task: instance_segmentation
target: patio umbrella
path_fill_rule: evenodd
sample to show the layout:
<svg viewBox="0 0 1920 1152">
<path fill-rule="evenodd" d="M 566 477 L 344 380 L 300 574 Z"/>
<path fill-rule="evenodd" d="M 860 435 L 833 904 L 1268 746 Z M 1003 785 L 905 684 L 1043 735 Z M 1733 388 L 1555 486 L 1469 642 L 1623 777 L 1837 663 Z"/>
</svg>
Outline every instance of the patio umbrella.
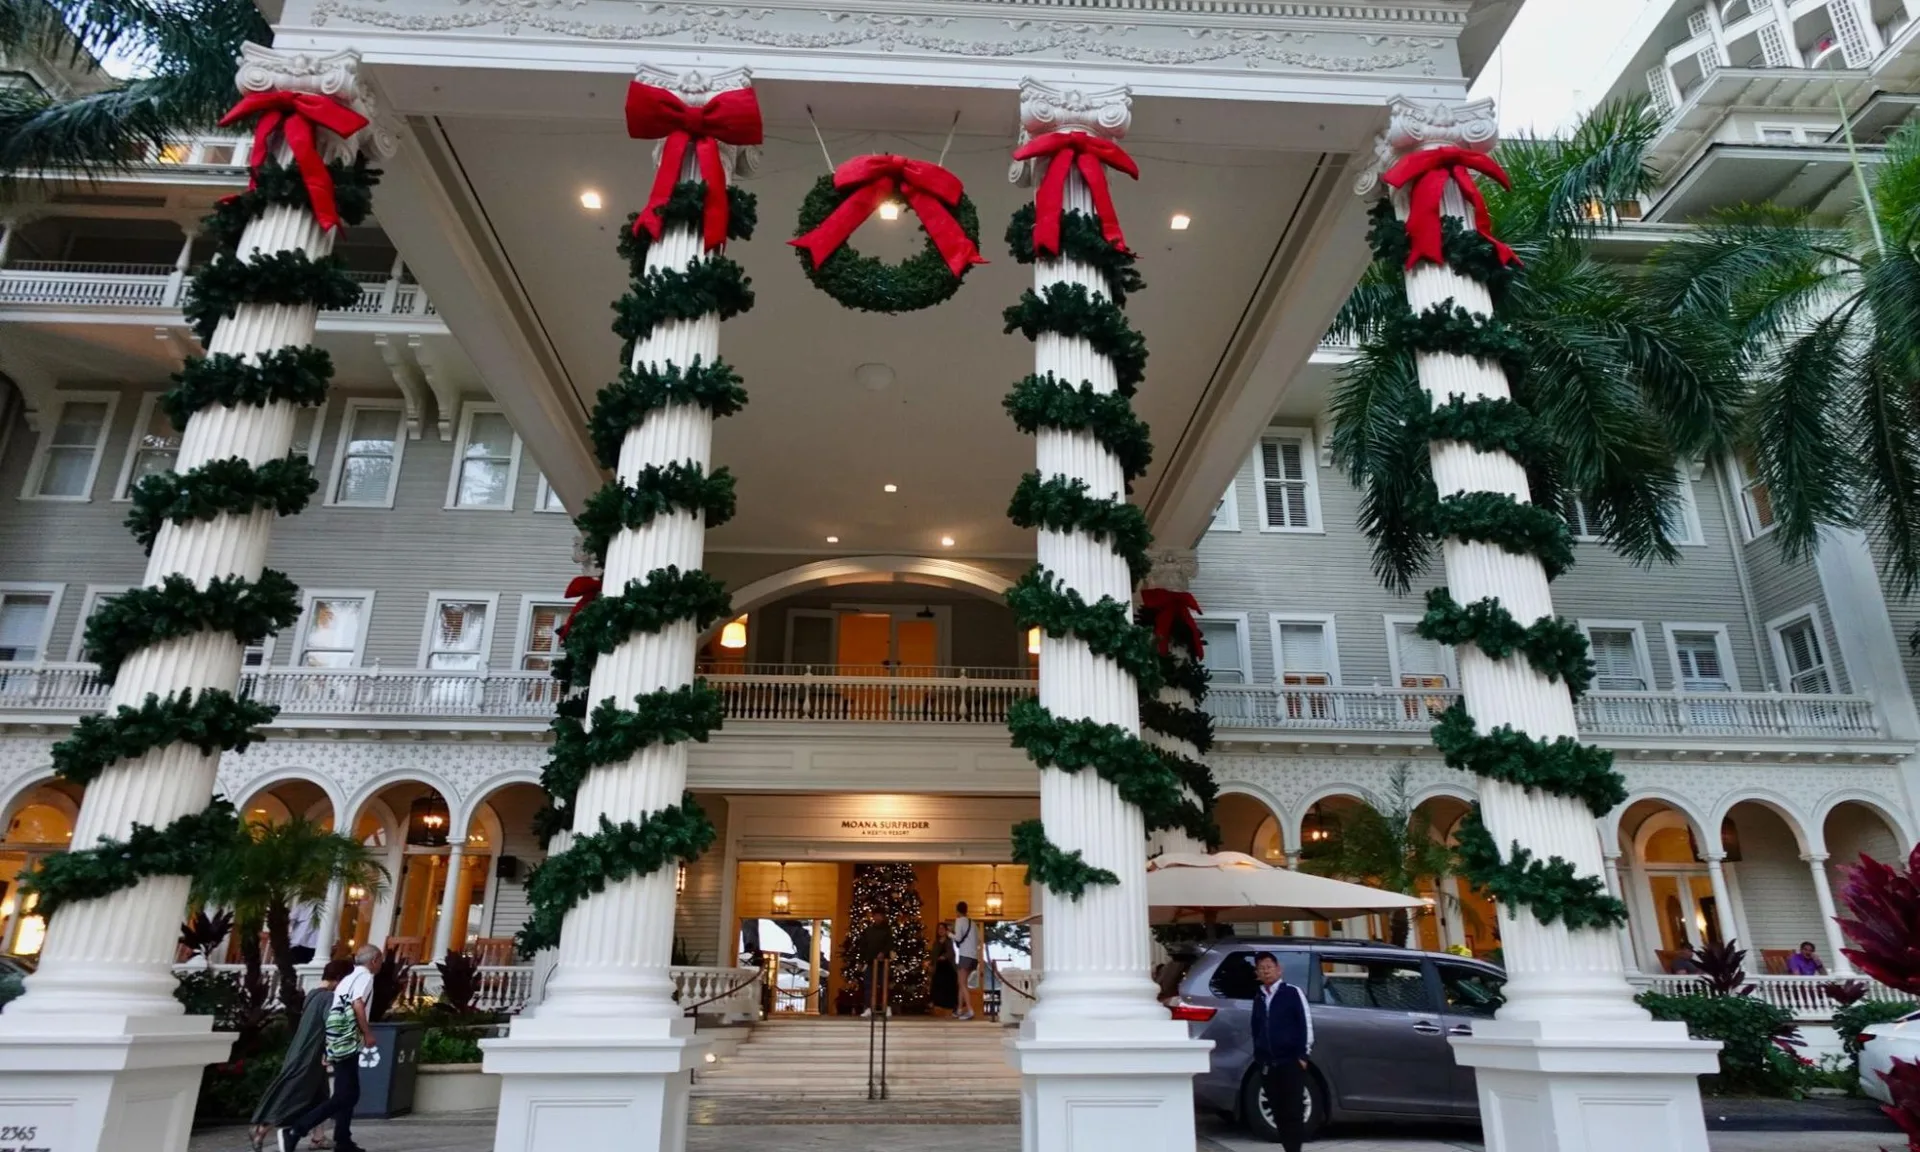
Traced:
<svg viewBox="0 0 1920 1152">
<path fill-rule="evenodd" d="M 1244 853 L 1224 852 L 1208 855 L 1167 853 L 1148 862 L 1149 921 L 1155 924 L 1196 923 L 1239 923 L 1298 920 L 1339 920 L 1368 913 L 1423 908 L 1428 900 L 1366 886 L 1272 866 Z"/>
</svg>

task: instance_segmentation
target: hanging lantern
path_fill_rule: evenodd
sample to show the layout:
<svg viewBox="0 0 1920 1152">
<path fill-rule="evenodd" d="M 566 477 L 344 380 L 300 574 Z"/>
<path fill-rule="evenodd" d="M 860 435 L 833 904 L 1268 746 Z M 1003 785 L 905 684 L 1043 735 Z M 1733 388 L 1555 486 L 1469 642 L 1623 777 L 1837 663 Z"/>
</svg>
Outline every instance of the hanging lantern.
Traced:
<svg viewBox="0 0 1920 1152">
<path fill-rule="evenodd" d="M 786 881 L 784 872 L 785 866 L 783 861 L 780 866 L 780 875 L 772 891 L 772 909 L 777 914 L 784 914 L 790 911 L 791 905 L 791 891 Z"/>
<path fill-rule="evenodd" d="M 447 845 L 450 815 L 447 803 L 436 794 L 430 793 L 413 801 L 409 809 L 406 842 L 409 846 L 422 847 L 439 847 Z"/>
<path fill-rule="evenodd" d="M 675 879 L 675 888 L 676 896 L 682 895 L 686 892 L 688 870 L 686 863 L 683 861 L 678 864 Z"/>
<path fill-rule="evenodd" d="M 743 615 L 726 623 L 721 631 L 719 643 L 723 649 L 736 650 L 744 649 L 747 644 L 747 616 Z"/>
<path fill-rule="evenodd" d="M 997 918 L 1003 913 L 1004 905 L 1004 893 L 997 880 L 997 865 L 993 865 L 990 877 L 990 882 L 986 890 L 985 899 L 985 915 L 989 918 Z"/>
<path fill-rule="evenodd" d="M 1311 807 L 1302 824 L 1302 845 L 1313 845 L 1329 843 L 1339 834 L 1339 823 L 1337 818 L 1322 811 L 1318 802 Z"/>
<path fill-rule="evenodd" d="M 345 893 L 346 900 L 350 903 L 357 904 L 365 900 L 368 894 L 366 888 L 357 884 L 347 886 Z"/>
<path fill-rule="evenodd" d="M 1029 655 L 1039 655 L 1041 650 L 1041 644 L 1042 630 L 1037 626 L 1029 629 L 1027 636 L 1027 651 Z"/>
</svg>

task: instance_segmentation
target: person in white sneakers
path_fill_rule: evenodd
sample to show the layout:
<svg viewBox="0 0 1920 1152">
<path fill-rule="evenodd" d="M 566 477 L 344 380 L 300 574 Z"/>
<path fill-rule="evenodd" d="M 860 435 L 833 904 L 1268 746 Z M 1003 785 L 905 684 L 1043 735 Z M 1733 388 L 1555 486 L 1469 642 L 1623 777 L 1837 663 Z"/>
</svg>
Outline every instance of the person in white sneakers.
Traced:
<svg viewBox="0 0 1920 1152">
<path fill-rule="evenodd" d="M 956 915 L 951 933 L 954 950 L 959 1009 L 954 1018 L 958 1020 L 974 1019 L 972 985 L 973 975 L 980 962 L 980 929 L 968 916 L 968 905 L 964 900 L 956 903 Z"/>
<path fill-rule="evenodd" d="M 351 1120 L 360 1097 L 360 1055 L 362 1048 L 374 1048 L 376 1044 L 368 1013 L 375 974 L 384 960 L 382 950 L 372 945 L 362 945 L 355 954 L 356 968 L 336 985 L 325 1027 L 325 1053 L 332 1070 L 332 1092 L 328 1099 L 293 1121 L 278 1133 L 278 1152 L 295 1152 L 301 1135 L 332 1118 L 334 1152 L 360 1152 L 351 1135 Z"/>
</svg>

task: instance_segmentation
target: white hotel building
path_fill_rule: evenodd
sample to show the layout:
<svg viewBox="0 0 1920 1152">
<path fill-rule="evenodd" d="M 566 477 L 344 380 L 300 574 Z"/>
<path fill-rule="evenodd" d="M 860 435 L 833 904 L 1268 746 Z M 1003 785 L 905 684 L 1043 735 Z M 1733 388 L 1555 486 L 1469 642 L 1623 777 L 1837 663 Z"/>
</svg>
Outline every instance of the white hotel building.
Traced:
<svg viewBox="0 0 1920 1152">
<path fill-rule="evenodd" d="M 1115 182 L 1118 210 L 1151 288 L 1128 303 L 1153 355 L 1136 407 L 1155 431 L 1154 465 L 1132 491 L 1157 537 L 1155 585 L 1189 587 L 1203 605 L 1224 847 L 1285 863 L 1356 804 L 1379 804 L 1401 765 L 1420 808 L 1448 832 L 1474 798 L 1474 780 L 1442 764 L 1426 730 L 1460 689 L 1450 652 L 1412 634 L 1420 600 L 1382 591 L 1354 522 L 1358 494 L 1329 461 L 1326 404 L 1342 352 L 1319 339 L 1366 260 L 1364 202 L 1352 194 L 1393 98 L 1460 100 L 1518 6 L 1507 2 L 1134 4 L 938 0 L 831 8 L 483 0 L 287 0 L 276 46 L 355 76 L 384 172 L 371 219 L 335 243 L 363 287 L 359 303 L 319 315 L 315 340 L 337 364 L 331 397 L 295 431 L 323 486 L 308 511 L 274 525 L 268 560 L 302 588 L 302 619 L 244 657 L 244 691 L 281 709 L 264 742 L 220 760 L 217 788 L 256 819 L 320 818 L 383 849 L 395 882 L 383 894 L 338 893 L 324 925 L 332 943 L 382 943 L 416 959 L 472 948 L 516 1004 L 534 984 L 506 943 L 523 924 L 553 697 L 547 673 L 578 561 L 568 515 L 604 480 L 585 432 L 586 412 L 619 363 L 606 305 L 625 285 L 613 237 L 654 176 L 649 145 L 626 138 L 619 106 L 637 66 L 668 85 L 749 67 L 768 130 L 755 176 L 761 233 L 731 247 L 761 298 L 720 337 L 753 402 L 717 429 L 713 456 L 738 476 L 739 516 L 707 537 L 705 567 L 727 583 L 743 633 L 702 635 L 699 662 L 726 701 L 726 726 L 688 754 L 687 785 L 721 832 L 677 886 L 674 977 L 684 985 L 738 965 L 741 921 L 766 916 L 783 873 L 794 919 L 845 920 L 853 862 L 914 862 L 925 902 L 945 909 L 1000 885 L 1009 919 L 1040 910 L 1010 859 L 1008 828 L 1040 813 L 1040 773 L 1008 740 L 1004 714 L 1045 668 L 1000 597 L 1037 553 L 1004 510 L 1034 451 L 999 405 L 1033 358 L 999 318 L 1030 278 L 999 241 L 1003 222 L 1032 194 L 1006 179 L 1021 115 L 1110 110 L 1143 176 Z M 1920 611 L 1886 598 L 1865 541 L 1835 533 L 1811 563 L 1786 561 L 1772 536 L 1768 495 L 1725 459 L 1689 471 L 1680 563 L 1645 571 L 1586 541 L 1553 601 L 1590 639 L 1599 679 L 1577 711 L 1582 736 L 1613 750 L 1630 795 L 1597 827 L 1608 881 L 1632 912 L 1618 945 L 1630 977 L 1651 982 L 1675 946 L 1737 938 L 1761 963 L 1807 939 L 1838 964 L 1830 894 L 1845 861 L 1898 854 L 1920 837 L 1920 662 L 1905 644 Z M 197 344 L 179 309 L 185 280 L 209 253 L 196 221 L 247 180 L 245 140 L 184 140 L 113 180 L 47 186 L 0 205 L 0 952 L 34 953 L 45 930 L 14 891 L 22 870 L 69 845 L 85 795 L 51 775 L 49 748 L 108 695 L 78 658 L 85 619 L 143 577 L 146 560 L 121 526 L 130 483 L 171 465 L 182 442 L 155 399 Z M 1698 10 L 1654 0 L 1614 91 L 1648 91 L 1667 118 L 1665 187 L 1615 243 L 1629 256 L 1712 204 L 1768 196 L 1821 205 L 1850 194 L 1835 85 L 1867 151 L 1920 100 L 1912 12 L 1898 0 L 1736 0 Z M 809 286 L 784 243 L 827 151 L 836 162 L 867 151 L 944 156 L 980 209 L 984 265 L 945 306 L 898 317 L 849 312 Z M 1415 927 L 1424 946 L 1501 947 L 1492 905 L 1465 889 Z M 860 244 L 890 258 L 912 252 L 907 225 L 871 223 Z M 1815 1015 L 1819 997 L 1785 976 L 1760 978 L 1770 996 Z M 1808 69 L 1827 34 L 1844 58 Z M 847 825 L 898 819 L 892 837 Z"/>
</svg>

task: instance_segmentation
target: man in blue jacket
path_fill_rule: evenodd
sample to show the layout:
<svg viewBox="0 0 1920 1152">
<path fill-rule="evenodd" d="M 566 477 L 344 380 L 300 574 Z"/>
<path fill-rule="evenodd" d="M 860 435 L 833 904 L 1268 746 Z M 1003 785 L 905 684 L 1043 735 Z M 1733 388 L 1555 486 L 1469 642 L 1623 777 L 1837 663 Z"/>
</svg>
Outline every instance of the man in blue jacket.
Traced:
<svg viewBox="0 0 1920 1152">
<path fill-rule="evenodd" d="M 1255 972 L 1260 986 L 1252 1007 L 1252 1029 L 1255 1058 L 1260 1066 L 1264 1089 L 1277 1129 L 1277 1138 L 1286 1152 L 1300 1152 L 1303 1133 L 1303 1098 L 1306 1087 L 1307 1061 L 1313 1042 L 1313 1027 L 1305 991 L 1284 981 L 1280 962 L 1272 952 L 1260 952 L 1255 959 Z"/>
</svg>

